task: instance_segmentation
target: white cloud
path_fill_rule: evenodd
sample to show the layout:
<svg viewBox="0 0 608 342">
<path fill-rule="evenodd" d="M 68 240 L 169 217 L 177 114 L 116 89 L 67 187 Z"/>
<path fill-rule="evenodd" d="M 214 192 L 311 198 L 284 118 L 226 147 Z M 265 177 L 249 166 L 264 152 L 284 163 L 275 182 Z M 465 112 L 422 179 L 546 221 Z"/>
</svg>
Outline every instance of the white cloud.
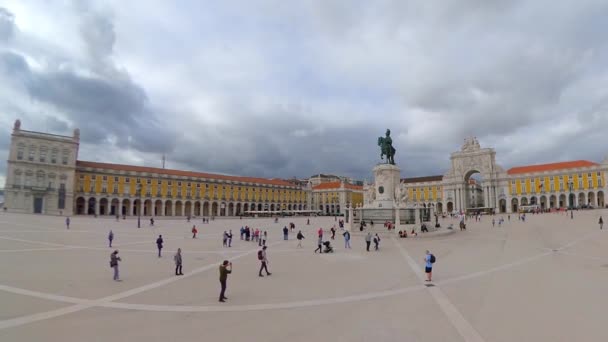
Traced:
<svg viewBox="0 0 608 342">
<path fill-rule="evenodd" d="M 505 167 L 536 162 L 586 158 L 600 161 L 605 153 L 602 142 L 608 123 L 607 106 L 608 72 L 605 62 L 608 55 L 605 17 L 608 7 L 604 1 L 586 0 L 567 5 L 553 2 L 452 0 L 439 3 L 419 1 L 308 1 L 299 3 L 265 0 L 231 3 L 184 2 L 177 6 L 170 2 L 125 1 L 41 2 L 12 1 L 2 6 L 9 15 L 0 16 L 0 36 L 5 42 L 1 49 L 0 81 L 10 86 L 0 89 L 0 111 L 7 122 L 21 117 L 25 129 L 83 129 L 82 159 L 155 165 L 166 152 L 175 167 L 227 173 L 276 177 L 306 176 L 318 172 L 334 172 L 365 179 L 378 158 L 376 139 L 388 126 L 394 134 L 398 159 L 408 176 L 442 173 L 449 165 L 449 153 L 459 147 L 465 135 L 476 135 L 483 145 L 496 147 L 500 163 Z M 571 141 L 580 141 L 586 148 L 580 149 Z"/>
</svg>

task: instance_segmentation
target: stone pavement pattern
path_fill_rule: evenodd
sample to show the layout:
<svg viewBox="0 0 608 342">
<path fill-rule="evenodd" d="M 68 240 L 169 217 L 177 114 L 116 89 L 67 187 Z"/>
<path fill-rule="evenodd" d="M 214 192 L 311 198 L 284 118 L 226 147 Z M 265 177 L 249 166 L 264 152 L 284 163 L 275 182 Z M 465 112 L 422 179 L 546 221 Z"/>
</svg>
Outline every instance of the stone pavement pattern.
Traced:
<svg viewBox="0 0 608 342">
<path fill-rule="evenodd" d="M 203 225 L 200 220 L 157 220 L 154 228 L 146 220 L 138 230 L 134 219 L 117 222 L 110 218 L 75 217 L 67 231 L 62 217 L 0 214 L 0 341 L 154 341 L 159 340 L 270 341 L 473 341 L 607 341 L 608 331 L 603 325 L 608 299 L 604 294 L 608 278 L 608 232 L 599 230 L 597 222 L 600 215 L 608 219 L 608 210 L 576 211 L 574 220 L 562 214 L 528 215 L 527 223 L 518 222 L 515 215 L 500 228 L 492 228 L 491 218 L 485 216 L 480 224 L 469 220 L 467 231 L 438 237 L 406 239 L 383 238 L 380 252 L 365 252 L 363 236 L 353 233 L 352 250 L 344 250 L 340 230 L 336 235 L 333 254 L 314 254 L 318 226 L 328 229 L 335 223 L 333 218 L 311 218 L 311 226 L 306 226 L 306 218 L 283 218 L 276 224 L 270 219 L 219 219 Z M 244 224 L 269 231 L 270 277 L 258 278 L 257 244 L 239 240 L 239 228 Z M 235 271 L 228 279 L 227 303 L 218 303 L 218 265 L 222 259 L 233 260 Z M 115 232 L 114 247 L 120 250 L 122 283 L 112 281 L 107 240 L 109 228 Z M 437 257 L 433 287 L 426 287 L 422 279 L 424 251 L 429 248 Z M 296 248 L 295 232 L 284 242 L 281 229 L 292 220 L 306 236 L 303 249 Z M 173 255 L 178 247 L 183 250 L 185 276 L 174 277 Z M 231 228 L 235 237 L 232 249 L 222 248 L 221 232 Z M 156 257 L 155 238 L 161 233 L 166 241 L 163 258 Z M 191 224 L 197 224 L 199 239 L 191 239 Z M 444 219 L 443 225 L 453 222 L 457 227 L 456 220 Z"/>
</svg>

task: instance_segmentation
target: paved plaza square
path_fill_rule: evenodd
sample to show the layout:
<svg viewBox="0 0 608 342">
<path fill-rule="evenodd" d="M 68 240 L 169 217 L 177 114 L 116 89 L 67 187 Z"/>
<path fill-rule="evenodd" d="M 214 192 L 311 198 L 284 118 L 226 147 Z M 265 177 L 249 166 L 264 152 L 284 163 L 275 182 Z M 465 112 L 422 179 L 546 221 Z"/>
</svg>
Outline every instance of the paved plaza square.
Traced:
<svg viewBox="0 0 608 342">
<path fill-rule="evenodd" d="M 146 220 L 138 230 L 134 219 L 116 221 L 110 218 L 73 217 L 70 230 L 66 230 L 63 217 L 5 214 L 0 215 L 0 341 L 151 341 L 162 340 L 185 341 L 201 340 L 224 341 L 607 341 L 608 332 L 604 325 L 608 298 L 605 293 L 608 276 L 608 232 L 599 230 L 597 220 L 608 213 L 602 210 L 574 211 L 574 220 L 563 214 L 528 215 L 526 222 L 518 222 L 516 214 L 501 227 L 492 228 L 491 217 L 483 217 L 481 222 L 468 221 L 468 230 L 447 235 L 398 239 L 375 227 L 383 237 L 379 251 L 365 252 L 363 235 L 354 232 L 351 250 L 345 250 L 340 230 L 336 235 L 334 254 L 314 254 L 318 226 L 328 230 L 335 222 L 333 217 L 311 218 L 311 225 L 306 226 L 306 218 L 282 218 L 275 224 L 272 219 L 218 219 L 204 225 L 199 218 L 189 223 L 184 219 L 160 220 L 151 228 Z M 239 240 L 238 231 L 242 224 L 269 231 L 268 254 L 272 276 L 258 278 L 257 243 Z M 224 258 L 234 262 L 234 272 L 228 278 L 227 303 L 218 303 L 218 265 Z M 423 280 L 424 253 L 427 248 L 437 256 L 432 286 L 428 288 Z M 293 232 L 285 242 L 280 229 L 292 221 L 306 236 L 303 249 L 299 249 Z M 113 248 L 120 250 L 122 282 L 114 282 L 108 260 Z M 174 276 L 173 255 L 178 247 L 183 250 L 185 276 Z M 231 228 L 235 236 L 232 248 L 222 248 L 221 234 Z M 160 233 L 165 239 L 164 256 L 157 258 L 155 240 Z M 115 232 L 114 248 L 107 247 L 107 233 L 111 229 Z M 193 223 L 199 228 L 199 238 L 192 239 L 190 231 Z M 441 221 L 444 227 L 457 220 L 447 218 Z"/>
</svg>

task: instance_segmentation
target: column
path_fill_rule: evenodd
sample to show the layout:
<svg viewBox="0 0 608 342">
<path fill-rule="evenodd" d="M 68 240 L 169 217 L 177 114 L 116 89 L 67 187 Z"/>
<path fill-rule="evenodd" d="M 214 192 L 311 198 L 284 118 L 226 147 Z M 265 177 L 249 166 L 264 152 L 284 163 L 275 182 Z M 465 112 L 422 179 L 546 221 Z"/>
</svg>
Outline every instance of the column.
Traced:
<svg viewBox="0 0 608 342">
<path fill-rule="evenodd" d="M 420 226 L 421 225 L 420 216 L 420 209 L 418 208 L 413 209 L 415 210 L 415 224 L 416 226 Z"/>
<path fill-rule="evenodd" d="M 170 204 L 171 212 L 171 216 L 176 216 L 175 209 L 175 202 L 171 201 L 171 206 Z"/>
<path fill-rule="evenodd" d="M 159 211 L 157 216 L 164 216 L 164 211 L 165 205 L 164 201 L 161 200 L 161 207 Z M 154 205 L 156 206 L 156 202 Z M 202 211 L 202 206 L 201 209 Z"/>
<path fill-rule="evenodd" d="M 221 216 L 220 215 L 221 207 L 221 203 L 218 203 L 217 208 L 215 215 L 217 217 Z M 266 209 L 266 210 L 270 210 L 268 209 L 270 208 Z"/>
<path fill-rule="evenodd" d="M 485 196 L 484 197 L 483 202 L 483 206 L 486 207 L 490 207 L 490 187 L 488 186 L 484 186 L 483 192 Z"/>
<path fill-rule="evenodd" d="M 99 215 L 100 211 L 100 200 L 99 198 L 95 198 L 95 215 Z"/>
<path fill-rule="evenodd" d="M 400 220 L 399 214 L 400 212 L 399 213 L 399 208 L 395 208 L 395 228 L 399 227 L 401 225 Z"/>
</svg>

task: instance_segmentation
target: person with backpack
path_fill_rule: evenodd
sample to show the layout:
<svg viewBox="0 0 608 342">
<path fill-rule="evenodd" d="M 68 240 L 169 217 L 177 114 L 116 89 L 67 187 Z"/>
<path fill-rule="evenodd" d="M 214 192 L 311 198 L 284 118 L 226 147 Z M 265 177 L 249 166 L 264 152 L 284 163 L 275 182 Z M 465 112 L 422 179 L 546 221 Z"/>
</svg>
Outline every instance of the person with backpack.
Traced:
<svg viewBox="0 0 608 342">
<path fill-rule="evenodd" d="M 114 238 L 114 235 L 111 229 L 108 236 L 109 244 L 109 248 L 113 247 L 112 246 L 112 242 Z"/>
<path fill-rule="evenodd" d="M 263 277 L 262 273 L 262 269 L 266 271 L 267 276 L 269 276 L 272 274 L 268 271 L 267 264 L 268 266 L 268 261 L 266 253 L 267 246 L 263 246 L 261 250 L 258 251 L 258 258 L 261 262 L 261 266 L 259 272 L 259 277 Z"/>
<path fill-rule="evenodd" d="M 118 255 L 119 251 L 117 250 L 116 250 L 111 254 L 110 267 L 113 268 L 114 272 L 113 280 L 116 281 L 121 281 L 119 278 L 119 271 L 118 262 L 122 260 L 121 259 Z"/>
<path fill-rule="evenodd" d="M 302 240 L 305 238 L 302 233 L 301 230 L 300 230 L 297 235 L 298 244 L 297 246 L 298 248 L 302 248 Z"/>
<path fill-rule="evenodd" d="M 182 270 L 182 261 L 181 248 L 178 248 L 177 252 L 174 257 L 175 264 L 176 266 L 175 271 L 175 275 L 183 275 Z"/>
<path fill-rule="evenodd" d="M 159 236 L 156 241 L 158 252 L 158 256 L 160 259 L 161 255 L 161 251 L 163 247 L 163 240 L 162 235 L 159 235 Z"/>
<path fill-rule="evenodd" d="M 351 248 L 350 241 L 350 233 L 347 229 L 343 234 L 344 239 L 345 243 L 345 248 Z"/>
<path fill-rule="evenodd" d="M 375 247 L 374 247 L 377 252 L 379 250 L 379 246 L 380 238 L 377 233 L 376 233 L 373 239 L 373 240 Z"/>
<path fill-rule="evenodd" d="M 432 280 L 432 269 L 433 265 L 436 261 L 436 259 L 434 255 L 428 250 L 426 250 L 426 254 L 424 259 L 425 261 L 425 272 L 427 276 L 427 282 L 431 282 Z"/>
</svg>

